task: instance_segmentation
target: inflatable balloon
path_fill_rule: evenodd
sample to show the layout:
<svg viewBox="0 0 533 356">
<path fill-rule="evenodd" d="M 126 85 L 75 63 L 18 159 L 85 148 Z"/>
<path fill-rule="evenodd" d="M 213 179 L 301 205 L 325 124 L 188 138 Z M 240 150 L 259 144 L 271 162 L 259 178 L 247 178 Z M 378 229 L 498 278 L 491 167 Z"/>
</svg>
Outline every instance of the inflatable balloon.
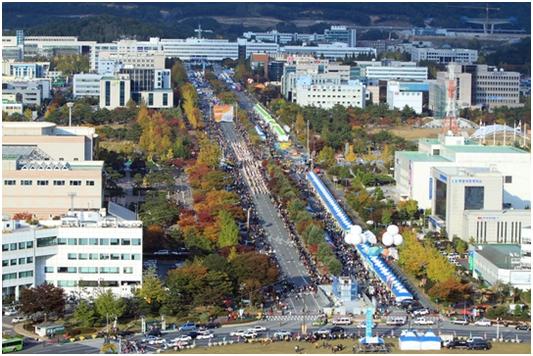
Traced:
<svg viewBox="0 0 533 356">
<path fill-rule="evenodd" d="M 352 225 L 350 229 L 349 233 L 354 233 L 358 235 L 362 233 L 363 231 L 361 227 L 362 226 L 356 225 Z"/>
<path fill-rule="evenodd" d="M 398 226 L 394 225 L 389 225 L 387 228 L 387 232 L 391 235 L 393 236 L 399 233 L 399 229 Z"/>
<path fill-rule="evenodd" d="M 375 244 L 377 243 L 377 239 L 375 235 L 371 235 L 370 237 L 369 235 L 368 242 L 371 244 Z"/>
<path fill-rule="evenodd" d="M 403 242 L 403 236 L 399 234 L 395 234 L 397 235 L 394 235 L 393 239 L 394 245 L 398 246 L 402 244 Z"/>
<path fill-rule="evenodd" d="M 361 243 L 366 243 L 367 241 L 367 236 L 363 234 L 361 234 L 359 235 L 361 239 Z"/>
<path fill-rule="evenodd" d="M 388 247 L 392 245 L 394 241 L 393 238 L 393 236 L 387 232 L 385 232 L 382 236 L 382 241 L 383 245 Z"/>
<path fill-rule="evenodd" d="M 361 235 L 359 234 L 357 235 L 353 235 L 354 237 L 353 244 L 356 245 L 363 243 L 363 239 Z"/>
</svg>

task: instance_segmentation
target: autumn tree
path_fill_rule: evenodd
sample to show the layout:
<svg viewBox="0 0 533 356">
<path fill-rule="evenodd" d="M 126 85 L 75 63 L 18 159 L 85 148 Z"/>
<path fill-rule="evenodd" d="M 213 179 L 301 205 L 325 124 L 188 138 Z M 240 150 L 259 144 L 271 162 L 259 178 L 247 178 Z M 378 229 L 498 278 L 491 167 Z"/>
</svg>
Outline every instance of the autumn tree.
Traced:
<svg viewBox="0 0 533 356">
<path fill-rule="evenodd" d="M 221 153 L 219 145 L 215 143 L 210 141 L 205 137 L 203 137 L 200 142 L 200 148 L 197 159 L 197 163 L 206 165 L 211 168 L 215 168 L 219 165 Z"/>
<path fill-rule="evenodd" d="M 35 287 L 29 288 L 22 288 L 20 294 L 21 311 L 27 315 L 31 315 L 40 312 L 45 314 L 45 321 L 47 316 L 53 313 L 62 316 L 64 312 L 65 304 L 65 294 L 63 289 L 47 283 Z"/>
<path fill-rule="evenodd" d="M 318 163 L 325 168 L 330 168 L 334 166 L 335 166 L 336 162 L 335 156 L 335 152 L 332 147 L 326 146 L 319 152 L 319 153 L 317 157 L 317 163 Z"/>
<path fill-rule="evenodd" d="M 306 137 L 306 123 L 305 123 L 303 114 L 300 112 L 296 115 L 295 126 L 295 130 L 297 137 L 299 141 L 304 142 Z"/>
<path fill-rule="evenodd" d="M 152 305 L 156 304 L 160 304 L 164 302 L 167 296 L 167 294 L 164 285 L 157 275 L 156 270 L 152 268 L 150 268 L 143 273 L 143 280 L 142 287 L 136 291 L 136 295 L 144 300 L 148 304 Z"/>
<path fill-rule="evenodd" d="M 237 225 L 233 217 L 229 213 L 225 211 L 221 211 L 218 216 L 218 224 L 220 228 L 218 243 L 219 247 L 224 248 L 222 247 L 233 246 L 237 244 L 239 239 L 239 230 Z"/>
<path fill-rule="evenodd" d="M 94 302 L 96 311 L 101 319 L 112 319 L 121 317 L 125 310 L 125 306 L 123 300 L 120 298 L 115 296 L 111 290 L 112 289 L 107 289 L 107 290 L 99 292 Z"/>
</svg>

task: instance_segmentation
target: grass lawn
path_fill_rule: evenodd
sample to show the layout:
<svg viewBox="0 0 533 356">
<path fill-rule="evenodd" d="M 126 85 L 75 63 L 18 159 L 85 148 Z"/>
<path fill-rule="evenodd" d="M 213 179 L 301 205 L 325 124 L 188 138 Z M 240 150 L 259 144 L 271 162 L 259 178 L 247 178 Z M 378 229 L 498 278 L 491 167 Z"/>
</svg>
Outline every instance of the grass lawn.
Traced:
<svg viewBox="0 0 533 356">
<path fill-rule="evenodd" d="M 385 130 L 387 130 L 394 134 L 407 140 L 415 140 L 421 138 L 434 138 L 438 137 L 438 134 L 442 132 L 442 128 L 414 128 L 407 126 L 396 126 Z M 382 130 L 381 128 L 371 129 L 371 133 L 376 133 Z M 465 130 L 471 135 L 475 130 L 471 129 Z"/>
<path fill-rule="evenodd" d="M 198 354 L 206 353 L 215 354 L 293 354 L 296 345 L 303 349 L 303 354 L 321 354 L 332 353 L 331 349 L 319 348 L 315 348 L 314 344 L 303 342 L 276 342 L 271 344 L 263 345 L 259 343 L 249 344 L 238 344 L 222 346 L 217 346 L 209 348 L 203 347 L 182 351 L 178 351 L 179 353 Z M 488 351 L 468 351 L 468 353 L 488 354 L 530 354 L 531 346 L 529 343 L 516 344 L 510 343 L 494 343 L 492 349 Z M 333 345 L 342 344 L 347 347 L 339 354 L 352 354 L 353 341 L 342 340 L 328 342 Z M 418 353 L 446 354 L 464 354 L 465 350 L 453 350 L 443 349 L 440 351 L 421 351 Z M 417 353 L 416 351 L 399 351 L 397 347 L 397 341 L 394 339 L 392 352 L 397 353 L 410 354 Z M 166 353 L 176 353 L 173 351 L 166 351 Z"/>
</svg>

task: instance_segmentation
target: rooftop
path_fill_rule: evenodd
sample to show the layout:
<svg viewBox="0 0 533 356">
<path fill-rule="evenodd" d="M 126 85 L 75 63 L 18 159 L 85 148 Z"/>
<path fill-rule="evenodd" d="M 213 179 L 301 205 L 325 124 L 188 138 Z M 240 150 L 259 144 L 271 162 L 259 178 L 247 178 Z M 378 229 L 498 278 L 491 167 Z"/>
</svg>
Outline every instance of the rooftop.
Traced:
<svg viewBox="0 0 533 356">
<path fill-rule="evenodd" d="M 476 246 L 476 253 L 482 256 L 499 268 L 504 269 L 516 269 L 520 268 L 521 249 L 520 245 L 506 244 L 484 244 Z"/>
<path fill-rule="evenodd" d="M 435 155 L 430 155 L 426 153 L 422 152 L 414 151 L 399 151 L 398 154 L 412 161 L 427 162 L 449 162 L 449 160 L 441 156 Z"/>
<path fill-rule="evenodd" d="M 472 145 L 445 145 L 446 148 L 457 153 L 511 153 L 524 154 L 529 153 L 518 148 L 511 146 L 494 146 Z"/>
</svg>

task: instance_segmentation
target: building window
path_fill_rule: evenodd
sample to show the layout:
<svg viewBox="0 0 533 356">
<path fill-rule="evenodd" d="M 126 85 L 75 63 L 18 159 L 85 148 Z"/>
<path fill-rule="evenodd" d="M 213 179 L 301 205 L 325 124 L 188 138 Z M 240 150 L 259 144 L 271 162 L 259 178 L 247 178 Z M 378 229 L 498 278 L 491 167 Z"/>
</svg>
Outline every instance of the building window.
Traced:
<svg viewBox="0 0 533 356">
<path fill-rule="evenodd" d="M 81 186 L 81 180 L 71 180 L 69 184 L 71 185 L 69 186 Z"/>
<path fill-rule="evenodd" d="M 62 281 L 64 280 L 59 280 L 57 285 L 59 286 L 57 287 L 76 287 L 77 283 L 76 281 L 72 280 Z"/>
<path fill-rule="evenodd" d="M 131 259 L 131 255 L 129 254 L 122 254 L 121 257 L 122 260 L 129 260 Z"/>
<path fill-rule="evenodd" d="M 98 273 L 97 267 L 80 267 L 79 269 L 79 273 Z"/>
<path fill-rule="evenodd" d="M 131 244 L 131 240 L 129 239 L 122 239 L 121 241 L 121 245 L 129 245 Z"/>
<path fill-rule="evenodd" d="M 80 253 L 78 256 L 78 259 L 81 260 L 87 260 L 88 258 L 88 254 L 84 253 Z"/>
<path fill-rule="evenodd" d="M 21 250 L 26 248 L 26 246 L 25 242 L 19 242 L 18 245 L 18 249 Z"/>
<path fill-rule="evenodd" d="M 32 184 L 32 180 L 21 180 L 21 185 L 26 186 L 31 186 Z"/>
<path fill-rule="evenodd" d="M 139 254 L 132 254 L 132 260 L 141 260 L 141 255 Z"/>
<path fill-rule="evenodd" d="M 9 244 L 3 244 L 2 247 L 2 251 L 9 251 Z"/>
<path fill-rule="evenodd" d="M 133 274 L 133 268 L 131 267 L 124 267 L 123 269 L 123 273 L 126 274 Z"/>
<path fill-rule="evenodd" d="M 10 262 L 10 266 L 16 266 L 17 264 L 17 259 L 11 259 Z"/>
<path fill-rule="evenodd" d="M 446 212 L 447 190 L 447 184 L 438 179 L 436 180 L 435 189 L 435 197 L 436 201 L 435 206 L 435 214 L 439 217 L 444 220 L 446 219 Z"/>
<path fill-rule="evenodd" d="M 132 245 L 138 246 L 141 245 L 141 239 L 134 238 L 133 240 L 132 238 Z"/>
<path fill-rule="evenodd" d="M 162 98 L 162 102 L 163 106 L 168 106 L 168 95 L 167 93 L 163 93 Z"/>
<path fill-rule="evenodd" d="M 18 250 L 17 249 L 17 244 L 15 243 L 10 243 L 9 246 L 9 250 L 12 251 Z"/>
<path fill-rule="evenodd" d="M 92 253 L 90 254 L 89 255 L 89 259 L 92 260 L 98 260 L 98 254 L 96 253 Z"/>
<path fill-rule="evenodd" d="M 33 263 L 33 257 L 27 257 L 26 259 L 26 263 L 31 264 L 29 263 Z"/>
<path fill-rule="evenodd" d="M 109 254 L 100 254 L 100 260 L 108 260 L 109 258 Z"/>
<path fill-rule="evenodd" d="M 109 239 L 105 238 L 101 238 L 100 241 L 100 245 L 109 245 L 110 243 Z"/>
<path fill-rule="evenodd" d="M 2 263 L 3 268 L 4 267 L 9 266 L 9 260 L 3 260 Z"/>
<path fill-rule="evenodd" d="M 89 238 L 88 241 L 88 245 L 98 245 L 98 239 L 96 238 Z"/>
<path fill-rule="evenodd" d="M 112 274 L 119 273 L 119 268 L 117 267 L 100 267 L 100 273 L 107 274 Z"/>
<path fill-rule="evenodd" d="M 153 106 L 153 93 L 149 93 L 148 98 L 148 106 Z"/>
<path fill-rule="evenodd" d="M 512 183 L 512 176 L 505 176 L 505 183 L 509 183 L 508 184 Z"/>
<path fill-rule="evenodd" d="M 88 245 L 89 243 L 88 244 L 88 239 L 84 239 L 80 238 L 79 241 L 79 245 Z"/>
<path fill-rule="evenodd" d="M 112 257 L 109 259 L 114 260 L 120 260 L 120 255 L 118 254 L 114 254 L 114 253 L 110 255 Z"/>
<path fill-rule="evenodd" d="M 4 185 L 9 186 L 16 185 L 16 180 L 4 180 Z"/>
<path fill-rule="evenodd" d="M 94 180 L 87 180 L 86 183 L 87 186 L 94 186 L 95 184 Z"/>
<path fill-rule="evenodd" d="M 67 240 L 67 244 L 70 245 L 77 245 L 77 239 L 75 238 L 68 238 Z"/>
<path fill-rule="evenodd" d="M 17 273 L 10 273 L 6 274 L 3 274 L 2 276 L 2 280 L 7 280 L 16 279 L 17 277 Z"/>
<path fill-rule="evenodd" d="M 26 244 L 26 248 L 33 248 L 33 241 L 27 241 Z"/>
<path fill-rule="evenodd" d="M 110 241 L 110 245 L 119 245 L 120 240 L 117 238 L 111 238 Z"/>
<path fill-rule="evenodd" d="M 67 258 L 70 260 L 76 260 L 77 258 L 77 254 L 73 253 L 68 253 Z"/>
<path fill-rule="evenodd" d="M 120 81 L 120 101 L 119 105 L 121 106 L 125 106 L 125 81 Z"/>
<path fill-rule="evenodd" d="M 54 267 L 46 266 L 45 265 L 44 272 L 47 273 L 54 273 Z"/>
<path fill-rule="evenodd" d="M 75 273 L 77 272 L 77 268 L 75 267 L 58 267 L 58 273 Z"/>
<path fill-rule="evenodd" d="M 47 180 L 37 180 L 37 185 L 40 186 L 48 186 L 49 181 Z"/>
<path fill-rule="evenodd" d="M 484 205 L 484 187 L 470 187 L 466 186 L 464 194 L 464 210 L 479 210 L 483 209 Z"/>
<path fill-rule="evenodd" d="M 24 258 L 20 258 L 19 257 L 18 262 L 19 265 L 26 264 L 26 259 Z"/>
<path fill-rule="evenodd" d="M 111 92 L 110 81 L 106 81 L 105 84 L 105 106 L 109 106 L 111 105 L 110 100 L 111 102 Z"/>
<path fill-rule="evenodd" d="M 19 272 L 19 278 L 24 278 L 33 277 L 33 271 L 30 270 L 30 271 Z"/>
</svg>

